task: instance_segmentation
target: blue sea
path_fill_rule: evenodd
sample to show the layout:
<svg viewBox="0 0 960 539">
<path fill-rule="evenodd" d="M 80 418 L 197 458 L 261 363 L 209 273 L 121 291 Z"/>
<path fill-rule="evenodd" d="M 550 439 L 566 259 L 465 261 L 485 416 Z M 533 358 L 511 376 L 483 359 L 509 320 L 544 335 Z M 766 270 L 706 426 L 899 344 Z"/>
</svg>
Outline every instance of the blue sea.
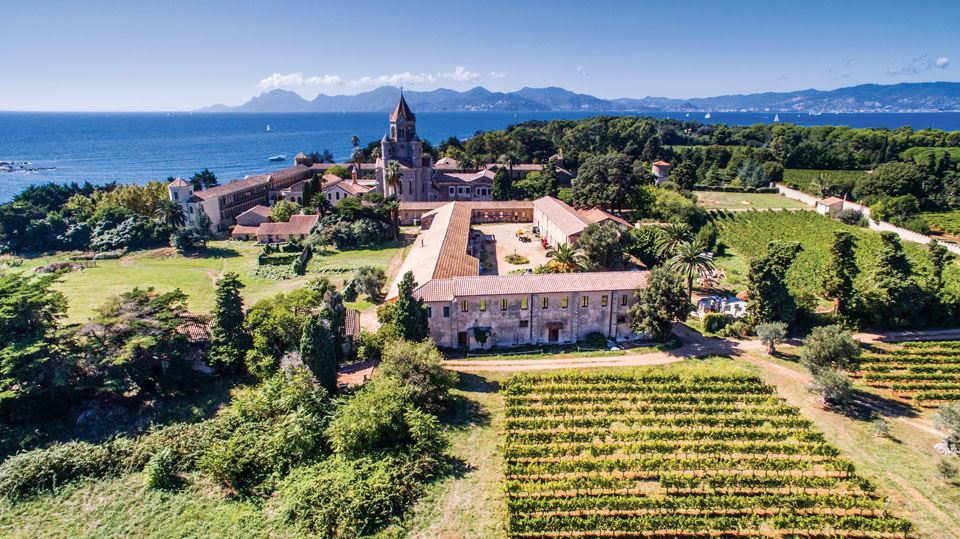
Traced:
<svg viewBox="0 0 960 539">
<path fill-rule="evenodd" d="M 387 126 L 387 113 L 273 113 L 249 114 L 133 113 L 48 113 L 0 112 L 0 161 L 30 162 L 30 168 L 48 168 L 56 170 L 0 173 L 0 202 L 8 200 L 28 185 L 41 182 L 103 182 L 140 183 L 175 176 L 187 177 L 206 167 L 213 171 L 222 182 L 283 167 L 283 163 L 268 162 L 268 157 L 286 153 L 288 165 L 297 153 L 330 149 L 338 161 L 349 158 L 351 137 L 356 134 L 364 144 L 382 138 Z M 525 120 L 575 119 L 593 116 L 597 113 L 556 112 L 540 113 L 476 112 L 418 113 L 418 134 L 436 144 L 451 136 L 467 138 L 479 130 L 497 130 Z M 859 113 L 811 115 L 780 112 L 780 121 L 804 125 L 845 125 L 855 127 L 902 127 L 960 130 L 960 113 Z M 703 122 L 747 125 L 773 122 L 774 113 L 715 112 L 706 120 L 703 113 L 643 113 L 647 116 L 693 119 Z"/>
</svg>

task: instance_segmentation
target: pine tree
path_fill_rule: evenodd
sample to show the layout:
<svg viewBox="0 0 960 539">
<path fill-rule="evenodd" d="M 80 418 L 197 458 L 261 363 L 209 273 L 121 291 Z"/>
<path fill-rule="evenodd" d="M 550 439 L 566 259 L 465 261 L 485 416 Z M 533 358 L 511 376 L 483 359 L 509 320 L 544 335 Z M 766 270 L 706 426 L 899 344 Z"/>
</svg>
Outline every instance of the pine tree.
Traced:
<svg viewBox="0 0 960 539">
<path fill-rule="evenodd" d="M 334 340 L 326 321 L 319 315 L 314 314 L 309 316 L 303 328 L 299 350 L 302 361 L 312 372 L 322 387 L 326 389 L 331 396 L 337 393 L 337 363 Z"/>
<path fill-rule="evenodd" d="M 854 292 L 854 281 L 859 271 L 856 261 L 855 252 L 855 239 L 852 234 L 846 231 L 836 231 L 830 249 L 831 257 L 822 284 L 825 296 L 834 302 L 834 312 L 840 316 L 848 321 L 852 313 Z"/>
<path fill-rule="evenodd" d="M 243 302 L 240 291 L 244 286 L 236 273 L 225 273 L 222 279 L 217 281 L 216 300 L 212 318 L 210 349 L 208 357 L 210 363 L 222 370 L 233 370 L 242 365 L 245 353 L 251 346 L 250 338 L 243 326 L 244 321 Z"/>
<path fill-rule="evenodd" d="M 947 263 L 949 255 L 947 249 L 939 242 L 935 240 L 928 244 L 927 255 L 931 265 L 931 284 L 933 289 L 938 293 L 942 291 L 944 286 L 943 273 Z"/>
<path fill-rule="evenodd" d="M 514 191 L 511 178 L 506 168 L 501 167 L 496 171 L 491 188 L 491 195 L 494 200 L 509 200 L 514 199 Z"/>
</svg>

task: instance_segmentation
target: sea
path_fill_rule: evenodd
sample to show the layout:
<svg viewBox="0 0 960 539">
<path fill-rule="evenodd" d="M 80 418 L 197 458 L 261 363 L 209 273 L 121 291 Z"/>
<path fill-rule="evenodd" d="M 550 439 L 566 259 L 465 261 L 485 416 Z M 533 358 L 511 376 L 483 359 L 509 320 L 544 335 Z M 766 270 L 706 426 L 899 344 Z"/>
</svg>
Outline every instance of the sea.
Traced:
<svg viewBox="0 0 960 539">
<path fill-rule="evenodd" d="M 0 172 L 0 202 L 5 202 L 29 185 L 43 182 L 140 183 L 180 176 L 187 177 L 207 167 L 223 182 L 288 166 L 298 152 L 330 150 L 338 162 L 350 158 L 352 135 L 358 136 L 363 144 L 381 139 L 387 129 L 387 113 L 232 113 L 212 114 L 190 113 L 62 113 L 0 112 L 0 162 L 17 162 L 14 172 Z M 452 136 L 465 140 L 479 131 L 497 130 L 528 120 L 577 119 L 595 116 L 597 112 L 425 112 L 417 114 L 419 136 L 436 144 Z M 960 130 L 960 113 L 825 113 L 820 115 L 779 113 L 780 122 L 802 125 L 842 125 L 854 127 L 925 128 Z M 748 125 L 774 122 L 774 113 L 713 112 L 708 120 L 703 113 L 666 112 L 644 113 L 638 115 L 734 125 Z M 286 155 L 286 162 L 271 162 L 268 157 Z"/>
</svg>

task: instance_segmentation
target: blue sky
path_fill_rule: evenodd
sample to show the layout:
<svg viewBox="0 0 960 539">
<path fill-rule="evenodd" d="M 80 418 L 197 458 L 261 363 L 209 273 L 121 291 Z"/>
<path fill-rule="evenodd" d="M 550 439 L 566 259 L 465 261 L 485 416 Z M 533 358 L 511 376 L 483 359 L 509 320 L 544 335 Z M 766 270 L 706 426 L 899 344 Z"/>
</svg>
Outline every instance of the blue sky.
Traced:
<svg viewBox="0 0 960 539">
<path fill-rule="evenodd" d="M 676 0 L 656 2 L 490 0 L 317 2 L 295 1 L 85 1 L 3 0 L 0 39 L 0 110 L 188 110 L 215 103 L 238 104 L 268 88 L 291 88 L 310 100 L 318 93 L 357 93 L 389 82 L 415 89 L 486 87 L 495 90 L 554 85 L 607 98 L 648 96 L 688 97 L 812 88 L 826 89 L 868 82 L 882 83 L 960 79 L 960 1 L 721 1 Z"/>
</svg>

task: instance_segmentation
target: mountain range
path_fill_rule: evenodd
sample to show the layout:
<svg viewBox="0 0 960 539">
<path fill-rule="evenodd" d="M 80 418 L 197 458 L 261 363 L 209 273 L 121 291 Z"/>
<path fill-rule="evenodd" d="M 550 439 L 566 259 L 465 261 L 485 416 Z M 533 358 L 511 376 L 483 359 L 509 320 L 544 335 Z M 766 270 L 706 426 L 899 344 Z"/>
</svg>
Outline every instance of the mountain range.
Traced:
<svg viewBox="0 0 960 539">
<path fill-rule="evenodd" d="M 562 111 L 611 112 L 690 111 L 871 112 L 960 111 L 960 82 L 924 82 L 887 85 L 866 84 L 829 90 L 808 89 L 789 92 L 771 92 L 682 99 L 658 97 L 604 99 L 556 87 L 536 88 L 525 87 L 514 92 L 495 92 L 479 86 L 462 92 L 443 88 L 429 91 L 404 91 L 404 95 L 412 108 L 419 112 L 460 111 L 504 111 L 517 112 Z M 319 95 L 310 101 L 293 91 L 278 89 L 265 92 L 240 105 L 230 106 L 219 104 L 202 108 L 197 111 L 210 113 L 229 112 L 389 112 L 396 104 L 399 88 L 383 86 L 372 90 L 352 95 Z"/>
</svg>

